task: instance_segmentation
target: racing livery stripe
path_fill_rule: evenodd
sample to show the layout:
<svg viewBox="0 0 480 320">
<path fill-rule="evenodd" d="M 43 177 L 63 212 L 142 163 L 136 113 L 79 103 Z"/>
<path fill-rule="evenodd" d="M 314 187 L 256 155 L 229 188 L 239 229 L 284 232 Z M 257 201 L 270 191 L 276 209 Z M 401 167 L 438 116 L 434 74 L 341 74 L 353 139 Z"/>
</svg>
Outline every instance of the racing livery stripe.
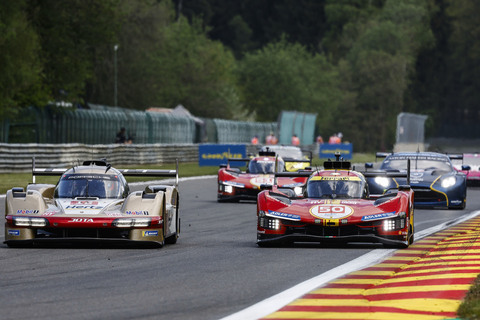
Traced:
<svg viewBox="0 0 480 320">
<path fill-rule="evenodd" d="M 313 290 L 280 309 L 261 319 L 399 319 L 412 318 L 421 320 L 455 318 L 457 309 L 474 281 L 480 273 L 480 216 L 447 230 L 439 232 L 418 242 L 406 249 L 397 251 L 394 255 L 382 262 L 331 281 L 324 286 Z"/>
</svg>

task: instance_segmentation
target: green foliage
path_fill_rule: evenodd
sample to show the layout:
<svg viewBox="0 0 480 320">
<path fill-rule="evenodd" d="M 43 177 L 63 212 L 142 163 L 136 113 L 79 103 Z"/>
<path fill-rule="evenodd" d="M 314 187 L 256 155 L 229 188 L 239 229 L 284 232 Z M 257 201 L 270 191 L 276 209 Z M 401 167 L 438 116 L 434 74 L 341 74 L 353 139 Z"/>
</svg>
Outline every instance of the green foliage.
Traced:
<svg viewBox="0 0 480 320">
<path fill-rule="evenodd" d="M 323 128 L 332 121 L 331 115 L 339 103 L 341 94 L 338 88 L 338 77 L 335 69 L 324 56 L 318 54 L 312 55 L 305 47 L 298 44 L 290 44 L 284 39 L 279 42 L 269 44 L 262 49 L 255 52 L 246 54 L 239 67 L 239 80 L 244 92 L 245 104 L 251 111 L 255 111 L 260 121 L 276 121 L 281 110 L 293 110 L 320 113 L 320 127 Z"/>
<path fill-rule="evenodd" d="M 41 86 L 42 66 L 38 55 L 40 50 L 38 37 L 34 29 L 29 22 L 25 11 L 26 1 L 18 0 L 20 1 L 0 1 L 0 68 L 1 72 L 0 81 L 0 118 L 8 117 L 13 118 L 17 115 L 21 108 L 28 104 L 42 102 L 46 99 L 42 93 Z"/>
<path fill-rule="evenodd" d="M 93 0 L 89 1 L 77 0 L 29 0 L 29 10 L 39 38 L 42 49 L 40 56 L 43 63 L 44 86 L 48 88 L 53 98 L 57 100 L 67 100 L 81 103 L 86 93 L 86 85 L 94 81 L 95 75 L 94 67 L 97 58 L 102 59 L 105 48 L 115 41 L 118 25 L 115 9 L 117 0 Z"/>
</svg>

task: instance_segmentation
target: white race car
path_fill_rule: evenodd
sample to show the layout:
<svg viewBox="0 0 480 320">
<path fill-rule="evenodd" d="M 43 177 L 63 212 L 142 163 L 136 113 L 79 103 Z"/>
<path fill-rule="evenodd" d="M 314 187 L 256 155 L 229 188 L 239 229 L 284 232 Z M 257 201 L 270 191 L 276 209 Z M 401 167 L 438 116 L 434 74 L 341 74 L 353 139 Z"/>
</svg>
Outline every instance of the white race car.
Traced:
<svg viewBox="0 0 480 320">
<path fill-rule="evenodd" d="M 115 169 L 104 160 L 91 160 L 69 169 L 38 169 L 33 165 L 33 183 L 24 188 L 13 188 L 6 193 L 5 228 L 5 243 L 9 246 L 28 246 L 49 243 L 115 243 L 120 241 L 158 247 L 176 242 L 180 232 L 178 179 L 178 163 L 176 170 Z M 144 191 L 131 192 L 124 176 L 159 177 L 175 177 L 175 183 L 171 185 L 148 185 Z M 35 183 L 35 176 L 45 176 L 57 175 L 62 176 L 56 185 Z"/>
</svg>

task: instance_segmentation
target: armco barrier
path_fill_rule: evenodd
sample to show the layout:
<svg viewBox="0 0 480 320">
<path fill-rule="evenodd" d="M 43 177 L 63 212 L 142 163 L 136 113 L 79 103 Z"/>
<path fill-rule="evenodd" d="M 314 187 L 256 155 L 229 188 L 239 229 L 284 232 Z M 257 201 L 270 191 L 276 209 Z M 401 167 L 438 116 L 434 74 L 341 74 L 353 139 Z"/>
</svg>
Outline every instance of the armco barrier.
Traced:
<svg viewBox="0 0 480 320">
<path fill-rule="evenodd" d="M 181 162 L 198 162 L 199 148 L 199 144 L 109 144 L 105 145 L 69 144 L 16 144 L 0 143 L 0 173 L 15 172 L 27 172 L 32 170 L 32 158 L 35 157 L 36 166 L 45 168 L 58 167 L 69 167 L 85 160 L 106 158 L 113 166 L 124 165 L 158 164 L 165 163 L 174 163 L 177 159 Z M 247 144 L 247 154 L 256 154 L 260 146 L 256 145 Z M 302 149 L 312 151 L 315 146 L 302 146 Z"/>
<path fill-rule="evenodd" d="M 194 144 L 134 144 L 128 145 L 120 144 L 98 145 L 72 144 L 10 144 L 0 143 L 0 173 L 13 172 L 29 172 L 32 168 L 32 158 L 35 157 L 36 167 L 68 167 L 88 159 L 95 159 L 106 158 L 113 166 L 132 164 L 147 164 L 174 163 L 178 157 L 179 162 L 198 162 L 198 145 Z"/>
</svg>

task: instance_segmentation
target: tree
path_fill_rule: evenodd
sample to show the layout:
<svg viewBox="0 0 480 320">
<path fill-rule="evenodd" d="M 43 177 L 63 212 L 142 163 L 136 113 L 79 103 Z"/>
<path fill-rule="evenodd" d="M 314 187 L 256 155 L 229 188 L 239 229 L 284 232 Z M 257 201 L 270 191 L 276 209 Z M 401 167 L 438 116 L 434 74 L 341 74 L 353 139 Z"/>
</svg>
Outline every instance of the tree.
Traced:
<svg viewBox="0 0 480 320">
<path fill-rule="evenodd" d="M 298 44 L 291 44 L 284 40 L 269 44 L 262 49 L 246 55 L 240 64 L 239 71 L 240 84 L 243 90 L 244 104 L 251 112 L 255 112 L 259 121 L 275 121 L 282 110 L 293 110 L 318 113 L 319 124 L 322 130 L 332 125 L 332 115 L 341 100 L 341 93 L 338 87 L 338 75 L 336 70 L 323 55 L 309 53 L 305 47 Z"/>
<path fill-rule="evenodd" d="M 42 86 L 42 65 L 38 56 L 40 49 L 38 38 L 36 33 L 29 21 L 25 11 L 26 1 L 18 0 L 20 1 L 0 1 L 0 69 L 2 70 L 0 78 L 0 118 L 4 119 L 7 117 L 14 118 L 21 108 L 30 104 L 39 103 L 44 103 L 48 98 Z"/>
</svg>

